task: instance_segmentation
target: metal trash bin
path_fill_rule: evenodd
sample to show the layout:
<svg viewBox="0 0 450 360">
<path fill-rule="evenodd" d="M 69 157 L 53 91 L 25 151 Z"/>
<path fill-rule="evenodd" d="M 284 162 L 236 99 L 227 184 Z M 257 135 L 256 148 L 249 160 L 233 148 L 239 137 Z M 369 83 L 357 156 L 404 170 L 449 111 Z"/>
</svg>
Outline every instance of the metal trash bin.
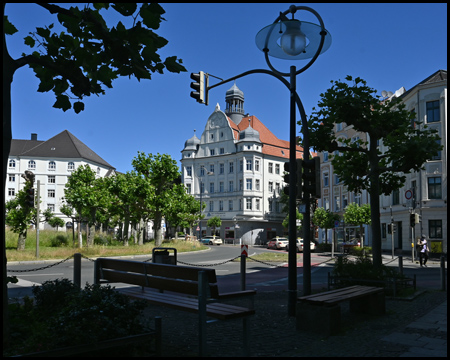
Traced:
<svg viewBox="0 0 450 360">
<path fill-rule="evenodd" d="M 155 263 L 177 265 L 177 249 L 175 248 L 153 248 L 152 253 L 152 262 Z M 170 255 L 170 254 L 170 250 L 172 250 L 174 254 Z"/>
</svg>

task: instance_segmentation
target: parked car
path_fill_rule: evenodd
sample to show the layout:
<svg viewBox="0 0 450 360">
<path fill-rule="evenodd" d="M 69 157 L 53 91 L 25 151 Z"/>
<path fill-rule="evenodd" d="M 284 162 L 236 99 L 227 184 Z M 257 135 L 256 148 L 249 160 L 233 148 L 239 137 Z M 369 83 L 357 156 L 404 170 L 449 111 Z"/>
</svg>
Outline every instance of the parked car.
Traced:
<svg viewBox="0 0 450 360">
<path fill-rule="evenodd" d="M 202 243 L 208 245 L 214 245 L 212 244 L 218 245 L 218 246 L 223 244 L 223 242 L 221 238 L 212 236 L 206 236 L 201 239 L 201 241 Z"/>
<path fill-rule="evenodd" d="M 285 249 L 288 243 L 288 239 L 283 237 L 278 237 L 271 240 L 267 243 L 267 248 L 269 249 L 271 248 L 279 250 L 281 249 Z"/>
<path fill-rule="evenodd" d="M 303 252 L 304 243 L 303 239 L 299 238 L 296 240 L 297 252 Z M 316 247 L 315 243 L 311 241 L 310 244 L 310 248 L 311 252 L 314 252 Z M 286 248 L 287 252 L 289 249 L 289 245 L 287 245 Z"/>
</svg>

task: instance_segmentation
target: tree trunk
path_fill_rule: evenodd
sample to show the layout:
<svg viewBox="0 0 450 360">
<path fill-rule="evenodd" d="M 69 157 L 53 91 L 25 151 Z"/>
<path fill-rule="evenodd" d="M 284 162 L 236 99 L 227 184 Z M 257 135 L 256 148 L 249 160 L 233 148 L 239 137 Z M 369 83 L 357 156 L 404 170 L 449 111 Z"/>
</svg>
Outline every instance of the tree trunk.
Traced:
<svg viewBox="0 0 450 360">
<path fill-rule="evenodd" d="M 162 216 L 160 212 L 155 212 L 154 221 L 154 226 L 155 242 L 155 246 L 159 247 L 162 243 L 162 231 L 161 226 Z"/>
<path fill-rule="evenodd" d="M 125 215 L 123 231 L 123 244 L 124 246 L 128 246 L 129 244 L 128 240 L 129 236 L 129 231 L 130 217 L 127 213 L 127 215 Z"/>
<path fill-rule="evenodd" d="M 19 233 L 18 239 L 18 243 L 17 248 L 18 251 L 25 250 L 25 246 L 27 234 L 27 230 L 22 231 L 24 232 Z"/>
<path fill-rule="evenodd" d="M 370 178 L 370 189 L 369 194 L 370 198 L 371 220 L 372 243 L 373 267 L 380 269 L 382 264 L 381 237 L 380 205 L 380 190 L 379 181 L 378 162 L 377 154 L 376 139 L 371 141 L 369 158 L 371 171 Z"/>
</svg>

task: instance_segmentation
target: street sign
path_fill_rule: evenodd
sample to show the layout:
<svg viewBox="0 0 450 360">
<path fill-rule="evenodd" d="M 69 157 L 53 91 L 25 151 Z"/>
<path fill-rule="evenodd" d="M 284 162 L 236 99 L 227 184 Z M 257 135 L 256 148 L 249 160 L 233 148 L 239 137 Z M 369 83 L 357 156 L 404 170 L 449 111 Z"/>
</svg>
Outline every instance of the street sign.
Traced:
<svg viewBox="0 0 450 360">
<path fill-rule="evenodd" d="M 196 231 L 200 231 L 200 227 L 198 226 L 197 225 Z"/>
<path fill-rule="evenodd" d="M 339 221 L 335 221 L 335 225 L 334 223 L 335 226 L 333 227 L 337 227 L 335 228 L 339 227 Z"/>
<path fill-rule="evenodd" d="M 411 190 L 407 190 L 405 193 L 405 198 L 408 200 L 412 198 L 413 194 Z"/>
<path fill-rule="evenodd" d="M 241 245 L 241 255 L 246 255 L 244 256 L 248 257 L 248 245 Z"/>
</svg>

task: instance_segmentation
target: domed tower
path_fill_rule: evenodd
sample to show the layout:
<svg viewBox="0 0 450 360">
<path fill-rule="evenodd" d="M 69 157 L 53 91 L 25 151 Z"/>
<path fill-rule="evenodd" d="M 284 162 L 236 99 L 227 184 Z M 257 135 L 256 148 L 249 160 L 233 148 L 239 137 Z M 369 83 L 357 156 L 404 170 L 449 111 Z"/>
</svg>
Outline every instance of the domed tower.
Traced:
<svg viewBox="0 0 450 360">
<path fill-rule="evenodd" d="M 244 109 L 243 105 L 244 101 L 244 95 L 242 91 L 236 86 L 236 82 L 226 93 L 226 105 L 225 114 L 230 117 L 233 122 L 238 125 L 244 116 Z"/>
</svg>

